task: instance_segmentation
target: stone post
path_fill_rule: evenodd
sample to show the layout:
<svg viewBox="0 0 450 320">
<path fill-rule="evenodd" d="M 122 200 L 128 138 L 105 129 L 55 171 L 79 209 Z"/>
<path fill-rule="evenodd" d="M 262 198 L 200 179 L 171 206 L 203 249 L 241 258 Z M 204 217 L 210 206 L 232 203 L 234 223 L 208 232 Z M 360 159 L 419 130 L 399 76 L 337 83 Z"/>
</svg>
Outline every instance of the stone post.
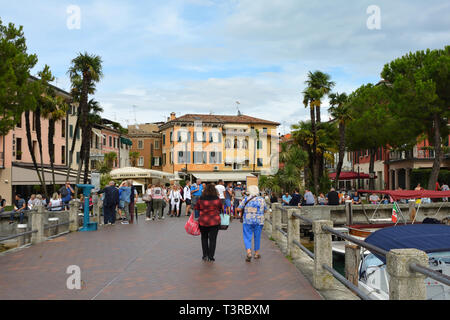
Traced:
<svg viewBox="0 0 450 320">
<path fill-rule="evenodd" d="M 360 261 L 360 247 L 354 244 L 348 243 L 345 246 L 345 275 L 347 280 L 348 280 L 356 286 L 358 286 L 358 282 L 359 276 L 358 272 Z"/>
<path fill-rule="evenodd" d="M 331 289 L 334 281 L 332 274 L 325 270 L 321 265 L 326 264 L 332 268 L 332 245 L 331 247 L 332 240 L 331 235 L 329 232 L 322 230 L 323 226 L 333 227 L 332 221 L 324 220 L 317 220 L 313 222 L 312 226 L 314 234 L 314 260 L 313 283 L 314 287 L 319 290 L 324 289 Z"/>
<path fill-rule="evenodd" d="M 268 210 L 265 212 L 264 217 L 265 222 L 264 225 L 263 229 L 266 233 L 271 234 L 272 232 L 272 230 L 270 222 L 272 221 L 271 218 L 271 211 L 272 211 L 271 207 L 268 207 Z"/>
<path fill-rule="evenodd" d="M 44 206 L 40 205 L 36 207 L 38 211 L 30 211 L 31 216 L 32 214 L 32 220 L 31 218 L 32 224 L 31 229 L 33 230 L 37 230 L 37 232 L 33 233 L 32 232 L 31 242 L 32 244 L 36 244 L 42 242 L 46 240 L 44 233 L 44 223 L 46 214 Z"/>
<path fill-rule="evenodd" d="M 58 217 L 48 218 L 49 223 L 48 236 L 53 236 L 57 234 L 58 234 L 58 226 L 54 226 L 57 225 L 59 223 L 59 219 Z"/>
<path fill-rule="evenodd" d="M 272 221 L 272 238 L 278 243 L 281 239 L 281 234 L 278 230 L 278 228 L 281 228 L 281 204 L 273 204 Z"/>
<path fill-rule="evenodd" d="M 345 200 L 345 207 L 346 219 L 347 225 L 352 225 L 353 223 L 353 216 L 352 205 L 352 201 L 350 200 Z"/>
<path fill-rule="evenodd" d="M 97 193 L 93 193 L 92 195 L 93 207 L 93 215 L 95 218 L 98 225 L 102 224 L 101 223 L 101 208 L 99 207 L 100 203 L 98 194 Z"/>
<path fill-rule="evenodd" d="M 294 240 L 300 243 L 300 219 L 292 215 L 295 213 L 299 213 L 301 211 L 297 209 L 287 209 L 288 224 L 288 228 L 287 247 L 287 254 L 291 256 L 294 260 L 300 257 L 300 253 L 301 249 L 297 245 L 293 243 Z"/>
<path fill-rule="evenodd" d="M 428 257 L 425 252 L 415 249 L 392 249 L 387 255 L 386 259 L 387 261 L 387 270 L 390 276 L 389 285 L 389 294 L 390 300 L 426 300 L 427 295 L 425 281 L 426 276 L 420 273 L 410 271 L 409 264 L 413 262 L 424 266 L 428 266 Z"/>
<path fill-rule="evenodd" d="M 69 225 L 69 230 L 70 232 L 74 232 L 78 231 L 78 209 L 79 205 L 77 200 L 71 200 L 69 206 L 70 204 L 69 215 L 69 221 L 71 221 Z"/>
<path fill-rule="evenodd" d="M 23 233 L 27 231 L 28 225 L 26 224 L 18 224 L 17 227 L 17 234 Z M 27 235 L 25 235 L 17 238 L 17 246 L 20 247 L 26 244 Z"/>
<path fill-rule="evenodd" d="M 408 200 L 408 205 L 410 221 L 414 221 L 416 217 L 415 200 Z"/>
</svg>

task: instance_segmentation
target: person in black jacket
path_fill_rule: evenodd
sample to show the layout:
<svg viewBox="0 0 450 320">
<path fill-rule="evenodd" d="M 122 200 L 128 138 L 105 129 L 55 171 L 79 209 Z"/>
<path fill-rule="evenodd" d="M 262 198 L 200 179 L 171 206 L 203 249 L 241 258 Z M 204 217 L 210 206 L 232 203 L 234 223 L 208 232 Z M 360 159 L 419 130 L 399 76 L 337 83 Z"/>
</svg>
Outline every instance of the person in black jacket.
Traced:
<svg viewBox="0 0 450 320">
<path fill-rule="evenodd" d="M 302 202 L 303 198 L 299 193 L 298 190 L 294 190 L 294 194 L 293 192 L 292 197 L 289 203 L 289 206 L 301 207 Z"/>
<path fill-rule="evenodd" d="M 336 192 L 334 188 L 331 188 L 330 192 L 327 195 L 328 205 L 339 205 L 339 196 L 337 192 Z"/>
<path fill-rule="evenodd" d="M 116 210 L 119 204 L 119 191 L 115 186 L 115 182 L 111 181 L 108 186 L 98 192 L 98 194 L 104 193 L 103 207 L 104 211 L 104 224 L 107 225 L 107 224 L 114 225 L 116 218 Z"/>
</svg>

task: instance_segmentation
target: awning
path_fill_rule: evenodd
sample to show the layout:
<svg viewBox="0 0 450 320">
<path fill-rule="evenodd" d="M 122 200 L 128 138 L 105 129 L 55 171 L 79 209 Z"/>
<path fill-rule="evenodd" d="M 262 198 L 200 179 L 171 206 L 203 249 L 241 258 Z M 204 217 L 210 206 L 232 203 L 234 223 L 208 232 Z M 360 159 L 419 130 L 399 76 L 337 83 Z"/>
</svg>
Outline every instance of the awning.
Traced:
<svg viewBox="0 0 450 320">
<path fill-rule="evenodd" d="M 132 146 L 132 141 L 130 139 L 122 137 L 120 137 L 120 140 L 122 144 L 126 144 L 127 145 Z"/>
<path fill-rule="evenodd" d="M 192 173 L 196 178 L 206 182 L 215 182 L 221 179 L 224 181 L 235 182 L 242 181 L 246 181 L 247 177 L 248 176 L 255 177 L 253 174 L 245 172 L 209 172 L 207 173 Z"/>
<path fill-rule="evenodd" d="M 133 167 L 124 167 L 126 168 L 121 168 L 113 170 L 110 173 L 111 178 L 116 179 L 144 179 L 148 178 L 167 179 L 177 178 L 178 177 L 174 174 L 162 171 L 146 169 Z"/>
<path fill-rule="evenodd" d="M 40 185 L 40 181 L 34 168 L 28 168 L 16 166 L 12 166 L 12 171 L 11 175 L 12 185 Z M 59 169 L 55 169 L 55 180 L 56 184 L 64 184 L 66 181 L 66 176 L 67 170 Z M 49 185 L 53 183 L 52 176 L 52 171 L 48 168 L 44 168 L 44 172 L 46 184 Z M 69 181 L 75 184 L 77 171 L 71 169 L 69 176 Z M 82 172 L 81 178 L 82 180 L 84 175 Z M 90 180 L 90 173 L 88 177 Z"/>
<path fill-rule="evenodd" d="M 339 180 L 347 180 L 364 179 L 368 179 L 370 178 L 369 174 L 353 172 L 341 172 L 339 178 Z M 330 173 L 329 176 L 330 179 L 334 180 L 336 177 L 336 173 Z M 376 176 L 373 178 L 377 178 Z"/>
<path fill-rule="evenodd" d="M 102 134 L 95 130 L 93 130 L 93 133 L 99 137 L 100 139 L 104 139 L 106 136 Z"/>
</svg>

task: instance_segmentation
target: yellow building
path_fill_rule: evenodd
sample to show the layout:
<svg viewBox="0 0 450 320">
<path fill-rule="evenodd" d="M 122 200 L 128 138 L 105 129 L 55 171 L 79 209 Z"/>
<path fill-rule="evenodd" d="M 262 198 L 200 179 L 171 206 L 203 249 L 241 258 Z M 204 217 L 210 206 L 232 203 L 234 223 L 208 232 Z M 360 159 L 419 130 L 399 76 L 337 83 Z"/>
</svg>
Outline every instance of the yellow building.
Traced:
<svg viewBox="0 0 450 320">
<path fill-rule="evenodd" d="M 246 176 L 250 173 L 261 174 L 274 174 L 278 168 L 278 140 L 277 127 L 279 123 L 267 120 L 260 119 L 240 114 L 236 116 L 225 115 L 188 114 L 178 117 L 173 112 L 167 122 L 160 126 L 160 130 L 162 138 L 162 170 L 170 173 L 185 172 L 205 181 L 216 181 L 220 179 L 227 181 L 245 181 Z"/>
</svg>

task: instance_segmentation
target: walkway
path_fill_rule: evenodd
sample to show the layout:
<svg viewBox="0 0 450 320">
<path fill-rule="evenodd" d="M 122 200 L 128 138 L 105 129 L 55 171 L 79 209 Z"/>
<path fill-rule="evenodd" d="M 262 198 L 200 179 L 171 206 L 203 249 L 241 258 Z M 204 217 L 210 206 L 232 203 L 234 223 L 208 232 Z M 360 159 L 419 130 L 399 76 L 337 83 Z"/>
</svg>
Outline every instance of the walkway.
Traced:
<svg viewBox="0 0 450 320">
<path fill-rule="evenodd" d="M 273 242 L 263 233 L 261 259 L 249 263 L 245 262 L 241 231 L 242 225 L 234 220 L 228 230 L 219 232 L 215 263 L 202 262 L 200 238 L 188 235 L 184 229 L 185 218 L 167 218 L 162 221 L 145 221 L 141 215 L 138 224 L 128 225 L 103 226 L 96 232 L 76 232 L 18 251 L 0 255 L 0 300 L 9 299 L 173 299 L 177 300 L 254 299 L 260 300 L 273 299 L 282 299 L 309 300 L 321 298 L 308 281 L 283 255 Z M 81 290 L 68 290 L 66 286 L 68 275 L 65 271 L 70 264 L 80 266 L 83 286 Z"/>
</svg>

